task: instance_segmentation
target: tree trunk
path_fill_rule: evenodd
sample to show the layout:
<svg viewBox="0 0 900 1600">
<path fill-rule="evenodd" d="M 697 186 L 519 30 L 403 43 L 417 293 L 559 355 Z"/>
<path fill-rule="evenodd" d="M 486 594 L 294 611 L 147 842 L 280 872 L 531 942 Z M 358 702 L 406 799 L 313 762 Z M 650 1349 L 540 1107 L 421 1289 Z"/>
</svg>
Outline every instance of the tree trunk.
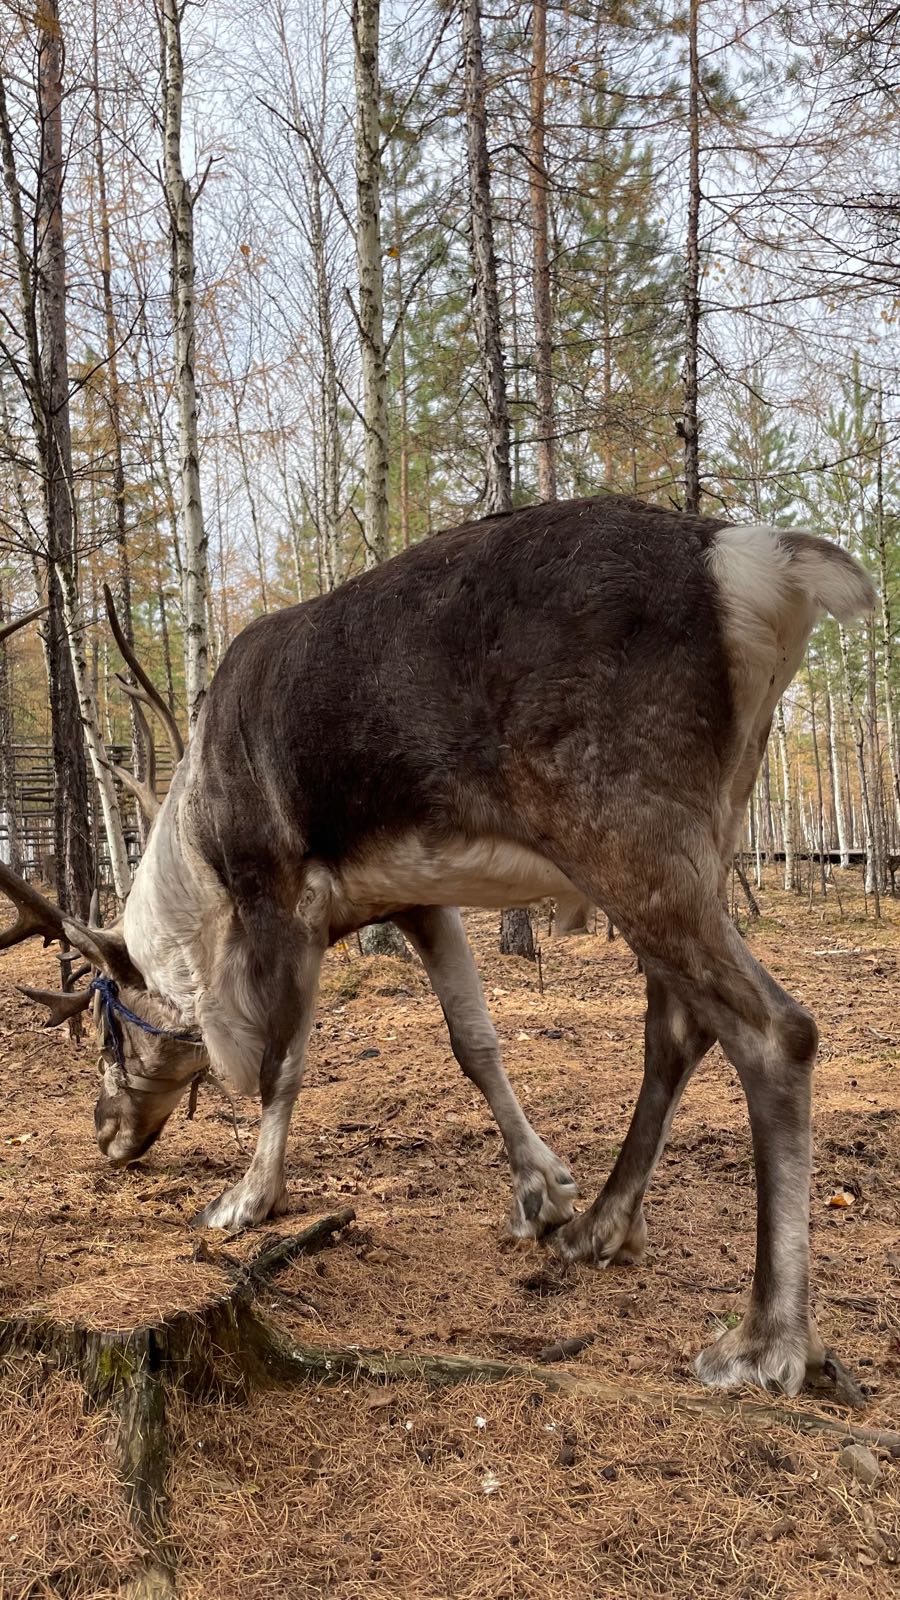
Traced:
<svg viewBox="0 0 900 1600">
<path fill-rule="evenodd" d="M 884 804 L 883 779 L 880 740 L 877 718 L 877 685 L 875 635 L 872 619 L 868 617 L 866 628 L 866 658 L 867 666 L 864 710 L 871 810 L 873 851 L 871 867 L 872 878 L 879 891 L 886 886 L 885 856 L 886 810 Z"/>
<path fill-rule="evenodd" d="M 815 765 L 817 802 L 816 807 L 816 847 L 819 852 L 820 881 L 823 898 L 827 897 L 827 875 L 825 855 L 825 818 L 824 795 L 816 713 L 816 699 L 811 658 L 807 651 L 807 659 L 810 689 L 811 734 Z"/>
<path fill-rule="evenodd" d="M 684 446 L 685 488 L 685 509 L 690 512 L 699 512 L 700 498 L 698 409 L 698 351 L 700 312 L 699 219 L 701 199 L 699 169 L 699 145 L 700 141 L 698 24 L 699 0 L 689 0 L 689 88 L 688 101 L 689 147 L 688 207 L 684 276 L 685 348 L 682 373 L 683 389 L 683 406 L 681 428 Z"/>
<path fill-rule="evenodd" d="M 64 163 L 62 141 L 62 45 L 55 2 L 41 14 L 53 24 L 42 29 L 39 65 L 40 110 L 44 132 L 44 165 L 39 188 L 39 256 L 38 289 L 43 336 L 43 381 L 49 453 L 48 478 L 48 549 L 53 552 L 54 566 L 49 576 L 60 589 L 59 601 L 66 635 L 77 702 L 75 713 L 83 727 L 75 739 L 83 768 L 86 739 L 101 799 L 116 893 L 123 901 L 131 882 L 114 779 L 107 762 L 84 649 L 83 626 L 80 619 L 75 568 L 77 558 L 75 504 L 69 412 L 66 309 L 66 273 L 62 205 Z M 80 825 L 87 831 L 88 811 L 86 783 Z M 63 759 L 68 766 L 74 752 L 67 750 Z"/>
<path fill-rule="evenodd" d="M 875 897 L 876 917 L 880 917 L 880 902 L 875 864 L 875 843 L 872 806 L 866 770 L 865 751 L 865 726 L 859 707 L 850 669 L 848 638 L 842 626 L 839 631 L 845 690 L 853 738 L 860 792 L 866 858 L 865 883 L 866 893 L 873 893 Z"/>
<path fill-rule="evenodd" d="M 44 133 L 34 220 L 38 256 L 34 260 L 28 246 L 3 79 L 0 73 L 0 137 L 4 184 L 9 198 L 12 240 L 21 300 L 25 357 L 22 379 L 29 407 L 41 481 L 47 547 L 40 557 L 33 551 L 35 567 L 45 562 L 48 614 L 41 628 L 47 671 L 54 767 L 54 847 L 59 905 L 78 916 L 86 916 L 93 882 L 93 863 L 89 831 L 87 771 L 58 573 L 61 564 L 73 559 L 74 535 L 68 407 L 68 376 L 65 337 L 65 261 L 61 205 L 63 171 L 61 114 L 61 40 L 56 0 L 48 0 L 40 18 L 38 44 L 38 111 Z"/>
<path fill-rule="evenodd" d="M 102 811 L 115 893 L 122 904 L 131 888 L 131 875 L 114 777 L 101 730 L 95 692 L 85 650 L 84 630 L 79 599 L 71 564 L 60 567 L 65 621 L 84 736 L 87 745 Z"/>
<path fill-rule="evenodd" d="M 184 593 L 186 696 L 189 728 L 193 729 L 205 697 L 209 674 L 208 612 L 208 543 L 204 525 L 201 497 L 195 368 L 195 268 L 193 226 L 193 195 L 182 166 L 181 139 L 184 72 L 180 28 L 182 9 L 176 0 L 162 0 L 164 183 L 169 219 L 172 271 L 172 296 L 175 381 L 178 402 L 182 516 L 184 539 Z"/>
<path fill-rule="evenodd" d="M 0 820 L 6 819 L 7 851 L 6 860 L 15 873 L 21 877 L 22 868 L 15 789 L 15 776 L 13 754 L 14 722 L 13 711 L 13 685 L 6 640 L 0 637 Z M 8 621 L 2 577 L 0 579 L 0 625 Z"/>
<path fill-rule="evenodd" d="M 118 338 L 112 292 L 112 258 L 100 89 L 100 73 L 98 55 L 98 0 L 93 0 L 93 91 L 95 150 L 100 241 L 100 270 L 106 344 L 107 403 L 112 437 L 112 479 L 116 557 L 115 599 L 120 622 L 129 645 L 134 646 L 130 567 L 127 541 L 126 490 L 123 453 L 118 358 Z M 137 781 L 144 779 L 146 758 L 135 702 L 129 701 L 132 738 L 132 767 Z M 146 843 L 146 819 L 138 807 L 138 824 L 142 843 Z M 133 681 L 131 673 L 125 668 L 129 681 Z"/>
<path fill-rule="evenodd" d="M 762 769 L 762 795 L 764 835 L 764 848 L 767 854 L 771 854 L 774 847 L 774 832 L 771 781 L 770 742 L 767 740 Z"/>
<path fill-rule="evenodd" d="M 513 508 L 510 460 L 510 429 L 502 345 L 487 140 L 486 104 L 479 0 L 462 0 L 464 80 L 476 337 L 480 358 L 488 417 L 488 440 L 485 500 L 488 512 L 507 512 Z M 500 943 L 501 952 L 520 954 L 534 959 L 534 943 L 528 909 L 516 908 L 502 913 Z"/>
<path fill-rule="evenodd" d="M 487 139 L 485 89 L 479 0 L 462 0 L 464 82 L 476 336 L 481 362 L 488 419 L 488 444 L 485 500 L 488 512 L 505 512 L 512 508 L 510 461 L 510 431 L 501 335 Z"/>
<path fill-rule="evenodd" d="M 399 402 L 399 489 L 401 542 L 404 549 L 410 546 L 409 443 L 405 309 L 404 301 L 403 262 L 405 244 L 399 198 L 399 183 L 395 153 L 391 148 L 392 217 L 394 240 L 394 289 L 397 307 L 395 340 L 397 352 L 397 387 Z"/>
<path fill-rule="evenodd" d="M 534 961 L 536 956 L 531 918 L 528 908 L 513 908 L 503 912 L 501 920 L 500 950 L 502 954 L 521 956 Z"/>
<path fill-rule="evenodd" d="M 387 921 L 368 925 L 360 930 L 359 941 L 361 952 L 367 956 L 394 956 L 404 960 L 410 960 L 410 952 L 403 936 L 396 924 Z"/>
<path fill-rule="evenodd" d="M 897 833 L 897 842 L 900 846 L 900 752 L 898 748 L 893 678 L 893 632 L 884 508 L 883 477 L 883 450 L 884 436 L 881 391 L 879 387 L 877 399 L 879 438 L 879 445 L 876 463 L 876 534 L 879 568 L 879 584 L 881 603 L 881 666 L 892 797 L 892 807 Z"/>
<path fill-rule="evenodd" d="M 510 437 L 512 493 L 514 504 L 520 500 L 522 485 L 522 445 L 520 420 L 522 416 L 521 389 L 521 377 L 523 364 L 520 358 L 519 305 L 517 286 L 517 275 L 514 270 L 510 275 L 509 284 L 508 317 L 505 321 L 508 332 L 508 345 L 511 359 L 512 381 L 512 413 L 510 421 Z M 504 220 L 508 252 L 511 259 L 514 253 L 518 219 L 518 205 L 514 185 L 509 183 L 508 207 Z"/>
<path fill-rule="evenodd" d="M 826 666 L 827 747 L 837 845 L 840 855 L 840 866 L 844 869 L 849 868 L 849 844 L 846 826 L 842 777 L 838 755 L 838 743 L 835 706 Z"/>
<path fill-rule="evenodd" d="M 784 887 L 788 892 L 796 887 L 795 861 L 794 810 L 784 714 L 783 702 L 779 700 L 776 719 L 779 752 L 782 770 L 782 828 L 785 860 Z"/>
<path fill-rule="evenodd" d="M 332 589 L 341 582 L 343 575 L 343 560 L 341 544 L 340 483 L 340 444 L 337 372 L 332 327 L 332 315 L 326 255 L 326 245 L 321 203 L 321 180 L 316 154 L 308 149 L 308 179 L 310 199 L 310 236 L 314 266 L 317 322 L 323 362 L 321 393 L 322 427 L 322 479 L 319 497 L 322 512 L 323 552 L 327 588 Z"/>
<path fill-rule="evenodd" d="M 55 820 L 58 890 L 67 909 L 82 916 L 87 912 L 94 876 L 90 835 L 87 770 L 70 644 L 66 628 L 62 573 L 71 573 L 75 558 L 75 510 L 71 452 L 66 331 L 66 273 L 62 199 L 65 164 L 62 139 L 62 43 L 57 0 L 47 0 L 39 16 L 38 93 L 43 136 L 43 157 L 37 196 L 37 294 L 42 350 L 41 367 L 34 386 L 41 391 L 45 456 L 42 461 L 47 529 L 47 585 L 50 610 L 45 632 L 51 667 L 51 719 L 56 783 Z"/>
<path fill-rule="evenodd" d="M 379 54 L 380 0 L 352 0 L 352 22 L 356 100 L 356 179 L 357 213 L 356 245 L 359 286 L 359 324 L 363 385 L 363 414 L 365 442 L 364 538 L 366 567 L 373 567 L 388 556 L 388 437 L 387 378 L 383 323 L 383 268 L 380 207 L 381 152 Z"/>
<path fill-rule="evenodd" d="M 168 620 L 168 610 L 166 601 L 161 560 L 157 549 L 155 565 L 155 584 L 157 605 L 159 616 L 159 626 L 163 655 L 163 661 L 166 683 L 166 700 L 170 710 L 175 713 L 175 692 Z"/>
<path fill-rule="evenodd" d="M 547 0 L 534 0 L 532 12 L 532 57 L 529 185 L 533 242 L 533 287 L 535 338 L 535 378 L 537 433 L 538 498 L 543 501 L 556 499 L 556 455 L 554 429 L 552 367 L 552 314 L 548 238 L 548 186 L 545 127 Z"/>
</svg>

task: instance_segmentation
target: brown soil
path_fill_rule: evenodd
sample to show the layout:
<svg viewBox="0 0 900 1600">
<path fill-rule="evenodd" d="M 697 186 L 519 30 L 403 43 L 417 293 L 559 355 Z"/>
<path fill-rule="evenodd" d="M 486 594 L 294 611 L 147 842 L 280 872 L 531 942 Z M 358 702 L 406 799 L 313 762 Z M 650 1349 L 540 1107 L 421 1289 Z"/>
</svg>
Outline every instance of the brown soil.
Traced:
<svg viewBox="0 0 900 1600">
<path fill-rule="evenodd" d="M 307 1084 L 295 1115 L 289 1170 L 292 1213 L 271 1227 L 289 1233 L 319 1213 L 353 1204 L 359 1223 L 336 1246 L 285 1271 L 266 1310 L 297 1341 L 503 1357 L 525 1362 L 560 1337 L 594 1335 L 571 1369 L 616 1381 L 636 1398 L 617 1405 L 545 1394 L 529 1382 L 428 1392 L 423 1385 L 314 1387 L 256 1398 L 244 1407 L 186 1406 L 178 1412 L 172 1515 L 184 1596 L 279 1600 L 308 1596 L 537 1597 L 895 1594 L 900 1536 L 900 1463 L 884 1462 L 881 1484 L 865 1490 L 838 1463 L 834 1440 L 675 1415 L 670 1398 L 697 1390 L 689 1360 L 744 1304 L 753 1256 L 753 1177 L 745 1106 L 732 1072 L 716 1053 L 691 1083 L 649 1198 L 650 1254 L 638 1268 L 560 1270 L 537 1246 L 509 1248 L 499 1231 L 509 1190 L 500 1140 L 484 1106 L 451 1059 L 438 1006 L 417 964 L 361 958 L 354 945 L 329 956 Z M 62 1319 L 123 1328 L 202 1301 L 226 1281 L 217 1253 L 248 1256 L 260 1240 L 207 1234 L 208 1258 L 194 1261 L 190 1216 L 243 1171 L 256 1112 L 204 1088 L 193 1123 L 178 1113 L 160 1143 L 136 1169 L 108 1171 L 92 1140 L 93 1048 L 43 1031 L 13 982 L 49 983 L 56 963 L 33 949 L 10 952 L 0 965 L 0 1062 L 7 1087 L 0 1122 L 0 1315 L 39 1307 Z M 861 896 L 841 883 L 844 912 L 767 889 L 751 944 L 775 975 L 816 1013 L 823 1040 L 816 1083 L 813 1236 L 818 1326 L 868 1389 L 866 1423 L 900 1426 L 900 904 L 888 901 L 882 923 L 864 918 Z M 573 1168 L 588 1199 L 597 1191 L 620 1143 L 641 1076 L 642 983 L 627 947 L 600 934 L 543 944 L 543 996 L 533 965 L 497 955 L 495 918 L 475 915 L 469 927 L 510 1072 L 535 1126 Z M 57 1378 L 44 1389 L 3 1391 L 14 1444 L 0 1462 L 0 1596 L 105 1595 L 133 1542 L 114 1499 L 94 1490 L 90 1539 L 62 1533 L 60 1470 L 94 1472 L 95 1437 Z M 841 1189 L 853 1200 L 843 1209 L 827 1203 Z"/>
</svg>

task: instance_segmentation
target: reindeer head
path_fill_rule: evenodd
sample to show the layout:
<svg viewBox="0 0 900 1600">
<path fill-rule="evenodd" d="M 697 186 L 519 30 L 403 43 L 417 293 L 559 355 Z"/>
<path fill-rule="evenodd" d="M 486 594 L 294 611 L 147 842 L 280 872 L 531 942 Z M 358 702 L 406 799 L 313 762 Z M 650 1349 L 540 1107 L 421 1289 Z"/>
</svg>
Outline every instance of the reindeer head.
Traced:
<svg viewBox="0 0 900 1600">
<path fill-rule="evenodd" d="M 193 1078 L 207 1064 L 199 1035 L 189 1033 L 168 1005 L 148 993 L 140 972 L 131 960 L 119 922 L 107 929 L 70 918 L 0 862 L 0 889 L 13 902 L 18 914 L 14 924 L 0 933 L 0 950 L 37 935 L 45 941 L 64 940 L 86 960 L 75 977 L 93 976 L 88 986 L 72 993 L 22 988 L 24 995 L 49 1009 L 45 1026 L 55 1027 L 92 1006 L 102 1082 L 94 1113 L 98 1144 L 108 1159 L 118 1166 L 137 1160 L 155 1141 Z"/>
<path fill-rule="evenodd" d="M 129 953 L 120 921 L 104 930 L 93 915 L 89 926 L 67 917 L 0 861 L 0 888 L 16 906 L 17 919 L 10 928 L 0 931 L 0 950 L 38 934 L 46 943 L 62 939 L 84 956 L 86 964 L 74 976 L 76 980 L 94 973 L 89 986 L 73 993 L 21 988 L 29 998 L 49 1009 L 45 1026 L 57 1026 L 92 1006 L 103 1082 L 93 1115 L 101 1151 L 117 1166 L 136 1160 L 154 1143 L 189 1083 L 207 1065 L 200 1038 L 187 1034 L 168 1005 L 149 994 L 142 976 Z M 109 586 L 103 588 L 112 634 L 140 689 L 121 677 L 119 681 L 132 700 L 147 754 L 147 781 L 139 782 L 126 768 L 113 767 L 124 786 L 134 793 L 151 827 L 161 807 L 155 785 L 155 751 L 151 730 L 141 708 L 147 706 L 161 717 L 177 767 L 185 748 L 173 714 L 136 657 L 122 629 Z M 48 609 L 44 605 L 0 629 L 0 642 Z"/>
</svg>

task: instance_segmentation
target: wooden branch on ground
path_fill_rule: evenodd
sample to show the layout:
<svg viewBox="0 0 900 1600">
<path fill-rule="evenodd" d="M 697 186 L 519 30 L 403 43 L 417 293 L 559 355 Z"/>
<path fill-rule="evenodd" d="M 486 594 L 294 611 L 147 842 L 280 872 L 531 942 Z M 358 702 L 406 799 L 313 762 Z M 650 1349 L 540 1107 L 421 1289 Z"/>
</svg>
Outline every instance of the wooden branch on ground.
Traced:
<svg viewBox="0 0 900 1600">
<path fill-rule="evenodd" d="M 270 1357 L 270 1370 L 281 1368 L 287 1377 L 312 1377 L 320 1380 L 363 1379 L 382 1383 L 417 1379 L 436 1386 L 468 1382 L 529 1381 L 559 1393 L 598 1398 L 616 1405 L 625 1402 L 662 1407 L 723 1420 L 743 1420 L 755 1426 L 777 1424 L 799 1431 L 821 1432 L 881 1447 L 900 1457 L 900 1431 L 863 1427 L 817 1413 L 791 1409 L 770 1403 L 727 1398 L 708 1394 L 672 1394 L 623 1385 L 591 1375 L 495 1360 L 345 1347 L 288 1346 L 282 1346 Z"/>
</svg>

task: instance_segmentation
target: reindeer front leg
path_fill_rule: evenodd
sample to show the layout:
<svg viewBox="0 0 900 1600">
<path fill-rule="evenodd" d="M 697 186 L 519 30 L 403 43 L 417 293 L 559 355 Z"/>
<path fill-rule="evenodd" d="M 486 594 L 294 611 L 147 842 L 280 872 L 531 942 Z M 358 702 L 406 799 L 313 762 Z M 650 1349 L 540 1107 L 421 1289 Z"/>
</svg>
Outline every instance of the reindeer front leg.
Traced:
<svg viewBox="0 0 900 1600">
<path fill-rule="evenodd" d="M 504 1140 L 512 1173 L 514 1201 L 507 1229 L 515 1237 L 536 1237 L 572 1217 L 578 1190 L 571 1174 L 530 1125 L 502 1066 L 497 1036 L 486 1007 L 477 969 L 466 937 L 459 911 L 453 908 L 415 908 L 395 918 L 419 953 L 445 1016 L 454 1055 L 466 1076 L 477 1086 L 489 1104 Z"/>
<path fill-rule="evenodd" d="M 195 1219 L 196 1225 L 236 1231 L 253 1226 L 285 1208 L 284 1160 L 290 1121 L 303 1076 L 309 1035 L 313 1021 L 323 949 L 320 944 L 306 941 L 297 956 L 298 983 L 291 998 L 290 1015 L 286 1025 L 284 1015 L 285 998 L 270 993 L 267 997 L 270 1008 L 269 1032 L 263 1052 L 260 1073 L 261 1122 L 256 1147 L 250 1166 L 241 1180 L 208 1206 Z"/>
</svg>

